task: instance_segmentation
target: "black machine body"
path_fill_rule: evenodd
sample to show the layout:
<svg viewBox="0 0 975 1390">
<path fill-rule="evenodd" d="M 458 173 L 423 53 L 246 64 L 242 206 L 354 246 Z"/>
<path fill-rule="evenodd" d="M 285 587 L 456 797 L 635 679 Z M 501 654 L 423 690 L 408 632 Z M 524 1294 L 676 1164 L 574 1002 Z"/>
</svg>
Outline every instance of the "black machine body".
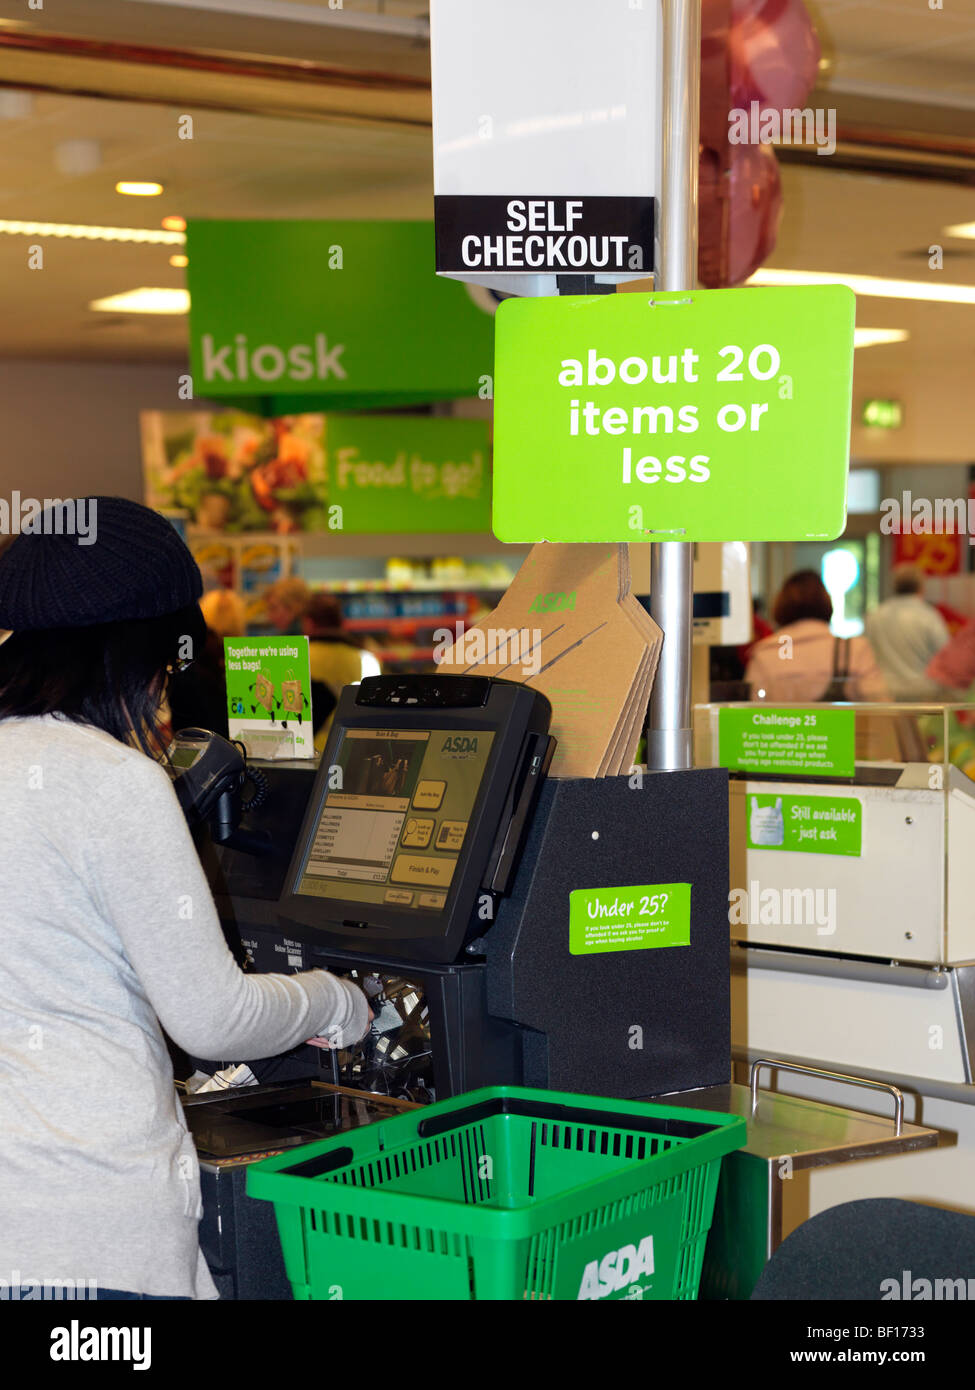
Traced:
<svg viewBox="0 0 975 1390">
<path fill-rule="evenodd" d="M 409 675 L 370 677 L 342 692 L 284 884 L 278 911 L 283 928 L 325 952 L 445 964 L 461 959 L 466 945 L 492 924 L 495 903 L 511 886 L 521 847 L 555 745 L 548 733 L 551 711 L 546 697 L 519 683 L 482 677 Z"/>
<path fill-rule="evenodd" d="M 727 841 L 727 773 L 712 769 L 646 775 L 636 787 L 629 778 L 563 779 L 544 777 L 550 747 L 547 704 L 525 687 L 492 680 L 432 676 L 379 678 L 343 691 L 331 737 L 319 767 L 295 762 L 263 765 L 270 789 L 265 803 L 244 813 L 245 834 L 271 838 L 269 854 L 257 858 L 231 840 L 200 848 L 225 930 L 256 971 L 291 971 L 323 966 L 359 982 L 373 1002 L 374 1026 L 362 1045 L 336 1058 L 339 1084 L 411 1099 L 438 1098 L 487 1084 L 521 1084 L 634 1098 L 726 1082 L 730 1073 L 727 857 L 716 850 Z M 574 891 L 689 884 L 689 937 L 684 943 L 575 954 L 569 917 Z M 452 865 L 437 910 L 401 905 L 394 861 L 403 852 Z M 306 1048 L 275 1077 L 303 1077 L 320 1071 L 321 1052 Z M 313 852 L 328 892 L 301 892 Z M 422 849 L 403 848 L 410 819 L 434 822 L 411 833 Z M 436 851 L 442 820 L 466 822 L 464 833 L 447 831 Z M 372 885 L 370 895 L 351 896 L 349 883 Z"/>
</svg>

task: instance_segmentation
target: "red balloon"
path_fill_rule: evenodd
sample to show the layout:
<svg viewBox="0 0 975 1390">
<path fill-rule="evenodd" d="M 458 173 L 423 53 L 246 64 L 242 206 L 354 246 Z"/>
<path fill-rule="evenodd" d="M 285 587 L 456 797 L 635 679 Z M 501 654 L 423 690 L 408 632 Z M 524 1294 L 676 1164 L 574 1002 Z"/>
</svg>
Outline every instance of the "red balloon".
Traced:
<svg viewBox="0 0 975 1390">
<path fill-rule="evenodd" d="M 726 208 L 722 196 L 728 189 L 727 181 L 723 181 L 719 156 L 716 151 L 702 145 L 699 157 L 698 186 L 698 279 L 707 288 L 719 288 L 726 284 L 725 270 L 727 254 L 723 233 Z"/>
<path fill-rule="evenodd" d="M 732 19 L 729 35 L 731 66 L 731 106 L 745 110 L 752 101 L 758 101 L 762 107 L 782 110 L 802 105 L 816 81 L 821 50 L 818 39 L 802 0 L 732 0 Z"/>
<path fill-rule="evenodd" d="M 739 285 L 748 279 L 774 250 L 782 207 L 782 193 L 777 161 L 771 149 L 759 144 L 732 147 L 730 169 L 727 175 L 721 175 L 715 159 L 706 151 L 702 157 L 699 182 L 699 279 L 708 288 Z M 726 212 L 727 232 L 724 257 L 720 256 L 721 230 Z M 721 206 L 727 200 L 727 210 Z"/>
</svg>

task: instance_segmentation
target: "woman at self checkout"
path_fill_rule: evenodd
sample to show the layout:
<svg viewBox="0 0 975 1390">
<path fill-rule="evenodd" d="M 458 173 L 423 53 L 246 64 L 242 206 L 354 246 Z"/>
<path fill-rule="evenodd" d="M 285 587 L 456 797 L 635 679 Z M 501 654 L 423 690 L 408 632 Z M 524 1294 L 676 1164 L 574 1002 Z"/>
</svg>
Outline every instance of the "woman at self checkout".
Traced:
<svg viewBox="0 0 975 1390">
<path fill-rule="evenodd" d="M 360 990 L 322 970 L 287 976 L 242 974 L 226 946 L 209 891 L 169 777 L 159 762 L 158 713 L 167 677 L 204 638 L 199 569 L 174 529 L 158 514 L 119 498 L 96 498 L 94 540 L 70 535 L 69 517 L 16 538 L 0 555 L 0 940 L 0 1269 L 6 1281 L 78 1280 L 105 1298 L 215 1298 L 217 1293 L 199 1248 L 200 1189 L 196 1154 L 182 1117 L 162 1028 L 191 1055 L 248 1059 L 282 1053 L 307 1040 L 349 1047 L 365 1035 L 371 1014 Z"/>
</svg>

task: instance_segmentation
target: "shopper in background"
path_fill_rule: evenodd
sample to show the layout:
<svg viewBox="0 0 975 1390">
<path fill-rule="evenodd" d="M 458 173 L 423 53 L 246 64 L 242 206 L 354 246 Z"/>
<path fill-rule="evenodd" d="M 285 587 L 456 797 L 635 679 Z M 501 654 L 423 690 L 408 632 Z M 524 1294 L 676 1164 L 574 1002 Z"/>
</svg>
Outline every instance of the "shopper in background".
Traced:
<svg viewBox="0 0 975 1390">
<path fill-rule="evenodd" d="M 893 575 L 894 595 L 880 604 L 866 619 L 866 633 L 893 699 L 903 701 L 921 701 L 944 698 L 945 690 L 925 673 L 928 665 L 949 639 L 949 631 L 940 613 L 923 599 L 923 576 L 915 565 L 905 564 L 895 568 Z"/>
<path fill-rule="evenodd" d="M 305 581 L 297 577 L 278 579 L 267 589 L 265 599 L 268 621 L 273 632 L 280 635 L 301 635 L 301 620 L 311 596 L 311 591 Z"/>
<path fill-rule="evenodd" d="M 312 687 L 312 710 L 316 750 L 321 752 L 324 748 L 339 695 L 345 685 L 358 683 L 364 675 L 379 674 L 381 669 L 378 659 L 361 647 L 356 638 L 345 630 L 340 601 L 332 595 L 323 593 L 310 597 L 303 615 L 302 628 L 308 638 Z"/>
<path fill-rule="evenodd" d="M 220 589 L 207 592 L 200 601 L 200 607 L 207 629 L 205 641 L 190 667 L 174 673 L 169 681 L 168 692 L 171 726 L 174 732 L 191 727 L 202 728 L 229 737 L 229 731 L 224 650 L 224 638 L 245 635 L 247 625 L 246 606 L 242 598 L 232 591 Z"/>
<path fill-rule="evenodd" d="M 926 669 L 925 675 L 942 693 L 940 698 L 950 701 L 964 701 L 968 698 L 975 679 L 975 621 L 969 620 L 937 651 Z"/>
<path fill-rule="evenodd" d="M 829 628 L 833 610 L 830 596 L 818 575 L 810 569 L 793 574 L 785 583 L 775 601 L 772 615 L 778 630 L 753 646 L 745 677 L 751 689 L 751 698 L 783 702 L 796 702 L 829 700 L 884 701 L 890 696 L 869 644 L 864 637 L 835 638 Z"/>
<path fill-rule="evenodd" d="M 178 1100 L 162 1028 L 191 1055 L 246 1060 L 284 1052 L 306 1040 L 350 1047 L 364 1035 L 370 1016 L 366 998 L 355 986 L 321 970 L 289 975 L 243 974 L 229 951 L 182 811 L 167 772 L 159 763 L 159 710 L 168 671 L 205 638 L 199 569 L 172 525 L 146 507 L 118 498 L 88 499 L 88 515 L 98 515 L 94 542 L 82 545 L 70 534 L 74 503 L 59 504 L 0 554 L 0 629 L 10 633 L 0 647 L 0 1269 L 51 1280 L 94 1279 L 102 1298 L 216 1298 L 216 1290 L 197 1242 L 201 1209 L 198 1161 Z"/>
</svg>

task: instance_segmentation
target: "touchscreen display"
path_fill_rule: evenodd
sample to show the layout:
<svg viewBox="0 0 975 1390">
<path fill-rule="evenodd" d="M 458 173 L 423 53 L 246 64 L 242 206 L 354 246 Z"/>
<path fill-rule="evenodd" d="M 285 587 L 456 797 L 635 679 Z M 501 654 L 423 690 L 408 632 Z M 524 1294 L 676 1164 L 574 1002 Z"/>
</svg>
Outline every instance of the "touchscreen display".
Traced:
<svg viewBox="0 0 975 1390">
<path fill-rule="evenodd" d="M 493 741 L 494 731 L 344 729 L 335 762 L 329 769 L 329 786 L 296 891 L 301 895 L 394 906 L 436 912 L 444 908 Z"/>
</svg>

